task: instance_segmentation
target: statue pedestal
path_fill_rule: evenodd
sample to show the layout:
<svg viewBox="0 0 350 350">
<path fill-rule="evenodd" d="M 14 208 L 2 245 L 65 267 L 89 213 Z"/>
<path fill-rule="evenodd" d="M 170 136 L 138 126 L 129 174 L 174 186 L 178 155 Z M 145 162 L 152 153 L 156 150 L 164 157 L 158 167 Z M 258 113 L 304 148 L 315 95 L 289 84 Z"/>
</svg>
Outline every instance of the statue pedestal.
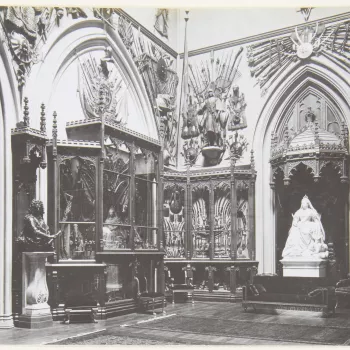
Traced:
<svg viewBox="0 0 350 350">
<path fill-rule="evenodd" d="M 298 258 L 287 258 L 280 260 L 283 266 L 283 276 L 286 277 L 326 277 L 326 271 L 328 260 L 315 258 L 316 259 Z"/>
<path fill-rule="evenodd" d="M 22 328 L 41 328 L 53 326 L 53 321 L 50 308 L 47 302 L 49 295 L 46 278 L 46 268 L 45 266 L 47 257 L 53 255 L 53 252 L 24 252 L 22 255 L 22 315 L 19 316 L 18 322 L 18 326 Z"/>
<path fill-rule="evenodd" d="M 224 150 L 220 147 L 216 146 L 206 146 L 202 148 L 202 153 L 205 158 L 207 163 L 212 166 L 217 165 L 221 154 L 223 151 Z"/>
</svg>

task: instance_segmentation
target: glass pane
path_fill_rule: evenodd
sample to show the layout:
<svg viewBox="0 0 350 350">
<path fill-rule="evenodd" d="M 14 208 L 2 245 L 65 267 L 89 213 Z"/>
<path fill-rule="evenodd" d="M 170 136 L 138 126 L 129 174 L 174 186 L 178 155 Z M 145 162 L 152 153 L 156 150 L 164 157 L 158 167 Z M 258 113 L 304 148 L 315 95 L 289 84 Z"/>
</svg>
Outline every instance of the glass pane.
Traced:
<svg viewBox="0 0 350 350">
<path fill-rule="evenodd" d="M 130 274 L 129 268 L 124 265 L 120 264 L 107 264 L 106 293 L 106 303 L 109 303 L 126 298 L 127 297 L 132 297 L 128 293 L 128 286 L 131 273 Z"/>
<path fill-rule="evenodd" d="M 249 216 L 248 205 L 248 190 L 238 191 L 237 194 L 237 233 L 238 237 L 237 248 L 237 259 L 248 259 L 250 258 L 248 250 L 248 242 L 250 238 L 248 220 Z"/>
<path fill-rule="evenodd" d="M 157 225 L 157 185 L 155 181 L 151 182 L 138 179 L 135 179 L 135 224 L 139 226 L 143 226 L 154 227 Z"/>
<path fill-rule="evenodd" d="M 163 225 L 165 241 L 164 244 L 167 258 L 178 258 L 185 257 L 185 227 L 184 204 L 184 189 L 176 186 L 166 187 L 164 191 L 163 218 Z"/>
<path fill-rule="evenodd" d="M 95 218 L 95 202 L 96 192 L 95 188 L 96 184 L 96 169 L 93 162 L 79 157 L 67 159 L 60 164 L 60 221 L 65 222 L 69 221 L 72 222 L 76 221 L 81 222 L 94 222 Z"/>
<path fill-rule="evenodd" d="M 214 193 L 214 256 L 217 258 L 227 258 L 230 256 L 231 240 L 231 206 L 230 185 L 225 183 L 221 183 L 215 188 Z"/>
<path fill-rule="evenodd" d="M 145 150 L 141 149 L 137 149 L 135 153 L 135 177 L 139 178 L 140 179 L 151 181 L 156 181 L 156 161 L 155 157 L 152 152 Z"/>
<path fill-rule="evenodd" d="M 164 231 L 165 241 L 165 245 L 166 257 L 171 258 L 181 258 L 185 257 L 185 231 L 184 229 L 181 231 L 174 231 L 176 230 L 168 231 Z"/>
<path fill-rule="evenodd" d="M 104 169 L 126 175 L 130 175 L 130 151 L 124 143 L 118 142 L 112 138 L 112 141 L 109 137 L 105 142 L 106 157 L 104 163 Z"/>
<path fill-rule="evenodd" d="M 158 231 L 155 227 L 154 229 L 142 227 L 134 227 L 134 241 L 135 249 L 157 249 L 157 237 Z"/>
<path fill-rule="evenodd" d="M 192 226 L 193 248 L 193 257 L 198 258 L 209 258 L 210 235 L 209 212 L 209 192 L 207 188 L 202 187 L 195 189 L 192 193 L 192 199 L 193 203 L 192 212 Z"/>
<path fill-rule="evenodd" d="M 60 223 L 60 229 L 62 233 L 59 237 L 59 259 L 78 259 L 82 260 L 95 258 L 95 225 L 80 223 L 71 224 L 67 223 Z"/>
<path fill-rule="evenodd" d="M 104 170 L 104 183 L 103 206 L 103 219 L 105 223 L 107 219 L 109 224 L 130 224 L 130 208 L 129 204 L 130 188 L 130 178 L 127 176 L 121 175 L 112 171 Z"/>
<path fill-rule="evenodd" d="M 130 226 L 124 226 L 109 224 L 109 220 L 111 223 L 113 219 L 108 219 L 108 217 L 103 226 L 103 238 L 101 243 L 101 247 L 103 251 L 122 249 L 126 249 L 130 247 L 129 245 L 130 231 Z"/>
</svg>

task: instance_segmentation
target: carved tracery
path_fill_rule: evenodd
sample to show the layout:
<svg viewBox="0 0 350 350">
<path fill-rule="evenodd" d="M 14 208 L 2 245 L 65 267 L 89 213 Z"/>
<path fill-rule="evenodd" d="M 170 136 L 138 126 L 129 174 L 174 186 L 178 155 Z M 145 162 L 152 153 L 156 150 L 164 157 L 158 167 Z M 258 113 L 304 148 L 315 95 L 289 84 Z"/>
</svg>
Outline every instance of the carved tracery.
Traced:
<svg viewBox="0 0 350 350">
<path fill-rule="evenodd" d="M 231 191 L 229 183 L 221 182 L 215 186 L 214 191 L 214 256 L 219 258 L 230 257 L 231 245 Z"/>
<path fill-rule="evenodd" d="M 286 120 L 278 124 L 276 131 L 272 133 L 271 142 L 271 157 L 270 161 L 272 168 L 272 174 L 278 168 L 282 169 L 285 175 L 284 180 L 285 185 L 290 184 L 291 178 L 298 167 L 305 166 L 313 177 L 315 182 L 319 181 L 322 169 L 329 161 L 337 165 L 342 177 L 342 182 L 348 182 L 347 166 L 348 152 L 348 128 L 340 119 L 339 115 L 329 101 L 324 98 L 317 92 L 312 89 L 307 89 L 286 114 Z M 299 126 L 299 129 L 294 129 L 295 126 Z M 272 175 L 272 188 L 274 180 Z"/>
<path fill-rule="evenodd" d="M 186 220 L 185 213 L 185 190 L 184 185 L 181 185 L 173 183 L 164 184 L 164 193 L 163 216 L 163 228 L 165 240 L 166 254 L 167 258 L 181 258 L 185 257 Z"/>
</svg>

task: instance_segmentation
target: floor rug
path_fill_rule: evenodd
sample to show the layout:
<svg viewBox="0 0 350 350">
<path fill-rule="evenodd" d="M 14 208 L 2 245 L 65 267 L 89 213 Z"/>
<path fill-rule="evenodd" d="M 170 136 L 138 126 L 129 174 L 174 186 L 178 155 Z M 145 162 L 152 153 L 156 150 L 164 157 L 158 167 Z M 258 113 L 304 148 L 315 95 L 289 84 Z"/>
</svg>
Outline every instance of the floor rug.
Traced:
<svg viewBox="0 0 350 350">
<path fill-rule="evenodd" d="M 310 326 L 291 324 L 266 323 L 250 321 L 240 321 L 221 319 L 195 318 L 195 317 L 176 316 L 170 318 L 152 322 L 147 325 L 136 325 L 132 327 L 160 330 L 189 333 L 209 334 L 243 338 L 271 340 L 275 340 L 289 342 L 303 342 L 311 344 L 319 344 L 340 345 L 345 343 L 350 337 L 350 329 L 346 328 L 334 327 Z"/>
</svg>

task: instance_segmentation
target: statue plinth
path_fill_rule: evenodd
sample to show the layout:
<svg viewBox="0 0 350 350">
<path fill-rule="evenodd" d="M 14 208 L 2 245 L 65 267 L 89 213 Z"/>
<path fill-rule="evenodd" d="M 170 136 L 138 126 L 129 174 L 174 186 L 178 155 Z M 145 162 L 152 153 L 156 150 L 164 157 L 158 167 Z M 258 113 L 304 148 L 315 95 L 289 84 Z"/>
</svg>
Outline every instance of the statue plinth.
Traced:
<svg viewBox="0 0 350 350">
<path fill-rule="evenodd" d="M 328 260 L 326 259 L 314 258 L 314 259 L 302 257 L 291 257 L 289 258 L 285 258 L 279 261 L 283 264 L 283 276 L 286 277 L 326 277 L 326 272 Z"/>
<path fill-rule="evenodd" d="M 22 252 L 22 315 L 19 316 L 19 321 L 18 326 L 24 328 L 41 328 L 53 326 L 53 322 L 50 307 L 47 302 L 49 297 L 49 293 L 46 278 L 46 268 L 45 266 L 47 257 L 53 255 L 53 252 Z"/>
</svg>

